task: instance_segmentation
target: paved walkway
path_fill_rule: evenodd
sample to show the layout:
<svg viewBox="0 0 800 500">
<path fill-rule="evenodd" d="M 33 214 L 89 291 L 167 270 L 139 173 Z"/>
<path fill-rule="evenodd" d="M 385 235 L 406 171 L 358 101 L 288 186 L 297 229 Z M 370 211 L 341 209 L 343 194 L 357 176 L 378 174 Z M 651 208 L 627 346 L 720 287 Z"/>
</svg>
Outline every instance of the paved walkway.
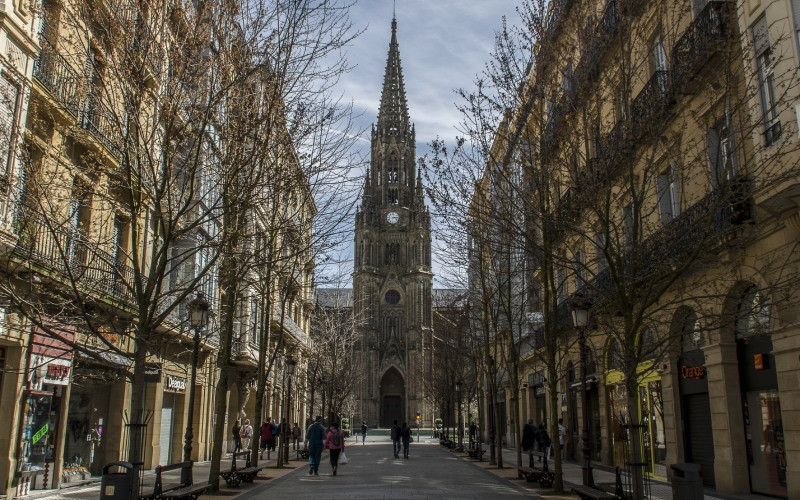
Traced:
<svg viewBox="0 0 800 500">
<path fill-rule="evenodd" d="M 404 499 L 419 498 L 500 499 L 539 498 L 519 486 L 504 480 L 456 456 L 436 444 L 415 443 L 411 445 L 410 459 L 393 459 L 390 442 L 372 443 L 368 441 L 365 446 L 353 444 L 345 449 L 350 463 L 339 467 L 337 476 L 332 476 L 330 464 L 324 455 L 318 476 L 308 476 L 308 467 L 301 465 L 293 472 L 252 489 L 236 498 L 242 500 L 259 498 L 324 499 Z"/>
</svg>

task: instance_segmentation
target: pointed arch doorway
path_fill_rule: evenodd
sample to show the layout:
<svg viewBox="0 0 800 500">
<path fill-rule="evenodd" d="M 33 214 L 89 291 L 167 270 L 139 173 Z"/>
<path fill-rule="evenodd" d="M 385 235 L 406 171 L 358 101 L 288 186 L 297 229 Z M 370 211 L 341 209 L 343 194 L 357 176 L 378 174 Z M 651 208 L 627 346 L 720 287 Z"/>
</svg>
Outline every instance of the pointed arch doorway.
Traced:
<svg viewBox="0 0 800 500">
<path fill-rule="evenodd" d="M 380 425 L 384 428 L 391 427 L 395 419 L 401 424 L 404 420 L 404 411 L 405 383 L 402 375 L 396 368 L 392 367 L 386 371 L 381 379 L 380 388 L 380 394 L 381 414 Z"/>
</svg>

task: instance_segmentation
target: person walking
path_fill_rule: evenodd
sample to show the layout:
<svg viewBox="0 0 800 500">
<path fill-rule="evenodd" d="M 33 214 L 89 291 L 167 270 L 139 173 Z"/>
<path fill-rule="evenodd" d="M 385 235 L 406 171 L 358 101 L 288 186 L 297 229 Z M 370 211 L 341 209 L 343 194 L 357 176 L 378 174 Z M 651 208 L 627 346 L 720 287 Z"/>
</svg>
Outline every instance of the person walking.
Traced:
<svg viewBox="0 0 800 500">
<path fill-rule="evenodd" d="M 263 459 L 264 451 L 268 452 L 267 453 L 267 459 L 270 459 L 270 449 L 271 443 L 274 438 L 272 431 L 272 425 L 269 418 L 261 424 L 260 431 L 260 458 Z"/>
<path fill-rule="evenodd" d="M 475 445 L 476 443 L 477 425 L 473 422 L 472 421 L 469 427 L 469 444 L 471 450 Z"/>
<path fill-rule="evenodd" d="M 308 445 L 310 465 L 309 475 L 318 475 L 318 471 L 323 445 L 326 435 L 326 430 L 322 422 L 322 416 L 316 416 L 314 423 L 310 425 L 306 433 L 306 441 Z"/>
<path fill-rule="evenodd" d="M 341 453 L 345 449 L 344 438 L 344 434 L 339 428 L 338 424 L 333 422 L 325 440 L 325 448 L 329 450 L 330 454 L 330 459 L 333 475 L 337 475 L 338 460 Z"/>
<path fill-rule="evenodd" d="M 299 446 L 299 442 L 300 434 L 299 424 L 295 421 L 292 431 L 293 446 L 294 450 L 298 450 Z"/>
<path fill-rule="evenodd" d="M 366 444 L 365 443 L 368 428 L 365 421 L 362 424 L 361 428 L 362 438 L 362 445 Z"/>
<path fill-rule="evenodd" d="M 529 457 L 529 467 L 533 468 L 533 456 L 534 446 L 536 443 L 537 429 L 533 422 L 535 422 L 531 419 L 523 426 L 521 443 L 521 447 L 524 452 L 528 453 Z"/>
<path fill-rule="evenodd" d="M 546 463 L 549 456 L 549 451 L 552 441 L 547 432 L 545 428 L 544 424 L 540 423 L 537 430 L 536 439 L 538 446 L 540 452 L 544 453 L 545 463 Z"/>
<path fill-rule="evenodd" d="M 563 418 L 559 418 L 558 423 L 558 436 L 559 446 L 562 453 L 562 460 L 563 458 L 563 451 L 566 438 L 567 434 L 566 430 L 563 424 Z"/>
<path fill-rule="evenodd" d="M 400 428 L 398 424 L 397 420 L 394 420 L 393 426 L 391 428 L 391 437 L 393 444 L 393 448 L 394 458 L 399 458 L 400 446 Z"/>
<path fill-rule="evenodd" d="M 242 449 L 249 451 L 253 435 L 253 429 L 250 423 L 250 419 L 245 419 L 244 423 L 240 430 L 240 435 L 242 439 Z"/>
<path fill-rule="evenodd" d="M 234 447 L 234 453 L 242 450 L 242 440 L 240 435 L 241 427 L 241 419 L 237 418 L 231 430 L 233 435 Z"/>
<path fill-rule="evenodd" d="M 407 459 L 409 458 L 409 447 L 411 440 L 411 429 L 406 422 L 403 422 L 400 432 L 401 439 L 402 441 L 404 458 Z"/>
</svg>

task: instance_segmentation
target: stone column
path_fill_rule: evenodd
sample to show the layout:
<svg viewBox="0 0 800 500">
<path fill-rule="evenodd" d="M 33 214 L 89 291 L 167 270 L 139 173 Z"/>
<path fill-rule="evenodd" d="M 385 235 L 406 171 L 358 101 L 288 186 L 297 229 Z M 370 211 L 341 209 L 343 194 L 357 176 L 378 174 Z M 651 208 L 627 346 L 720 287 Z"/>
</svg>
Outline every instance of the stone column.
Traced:
<svg viewBox="0 0 800 500">
<path fill-rule="evenodd" d="M 749 474 L 744 433 L 744 425 L 736 345 L 736 342 L 721 342 L 703 348 L 706 359 L 706 369 L 708 380 L 715 458 L 715 481 L 717 490 L 724 493 L 749 493 Z"/>
<path fill-rule="evenodd" d="M 800 498 L 800 369 L 798 369 L 800 357 L 800 332 L 797 327 L 785 329 L 772 334 L 773 350 L 778 378 L 778 386 L 784 435 L 784 442 L 787 466 L 787 492 L 788 498 Z"/>
</svg>

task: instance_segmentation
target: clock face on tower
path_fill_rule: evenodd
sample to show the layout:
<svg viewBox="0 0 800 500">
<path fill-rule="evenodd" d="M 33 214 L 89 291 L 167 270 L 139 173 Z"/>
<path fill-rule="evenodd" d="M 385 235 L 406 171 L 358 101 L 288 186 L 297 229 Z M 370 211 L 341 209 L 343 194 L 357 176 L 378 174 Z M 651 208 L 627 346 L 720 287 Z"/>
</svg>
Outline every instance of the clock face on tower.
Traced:
<svg viewBox="0 0 800 500">
<path fill-rule="evenodd" d="M 399 220 L 399 214 L 396 212 L 392 211 L 387 213 L 386 218 L 387 222 L 391 224 L 396 224 Z"/>
</svg>

